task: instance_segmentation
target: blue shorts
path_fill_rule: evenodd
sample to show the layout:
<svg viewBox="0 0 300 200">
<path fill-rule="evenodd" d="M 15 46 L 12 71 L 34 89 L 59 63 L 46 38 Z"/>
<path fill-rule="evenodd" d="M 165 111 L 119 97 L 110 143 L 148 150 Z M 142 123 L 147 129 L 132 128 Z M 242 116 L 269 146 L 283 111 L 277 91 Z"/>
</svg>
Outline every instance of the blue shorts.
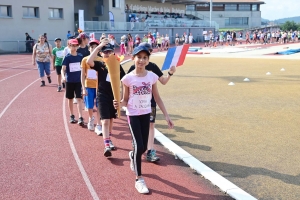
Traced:
<svg viewBox="0 0 300 200">
<path fill-rule="evenodd" d="M 94 108 L 94 104 L 96 97 L 96 88 L 86 88 L 86 90 L 88 94 L 88 95 L 84 97 L 85 105 L 87 109 L 92 109 Z M 96 107 L 98 107 L 97 102 L 96 103 Z"/>
<path fill-rule="evenodd" d="M 45 73 L 49 76 L 51 72 L 50 71 L 50 62 L 41 62 L 37 61 L 37 68 L 38 66 L 39 75 L 40 77 L 44 77 L 45 75 Z"/>
</svg>

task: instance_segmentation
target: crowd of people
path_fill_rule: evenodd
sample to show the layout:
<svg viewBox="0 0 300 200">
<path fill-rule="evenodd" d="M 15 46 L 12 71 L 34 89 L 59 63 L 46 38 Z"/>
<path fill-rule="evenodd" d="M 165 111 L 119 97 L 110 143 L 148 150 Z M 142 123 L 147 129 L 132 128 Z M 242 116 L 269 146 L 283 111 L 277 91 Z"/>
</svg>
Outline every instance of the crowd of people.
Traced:
<svg viewBox="0 0 300 200">
<path fill-rule="evenodd" d="M 274 43 L 280 44 L 284 44 L 292 42 L 298 42 L 300 39 L 300 31 L 292 31 L 294 30 L 286 31 L 279 30 L 275 31 L 262 31 L 264 30 L 257 31 L 259 30 L 253 31 L 247 31 L 244 36 L 242 31 L 231 31 L 227 30 L 229 31 L 220 32 L 215 35 L 212 31 L 207 32 L 203 34 L 204 36 L 205 47 L 214 47 L 220 45 L 225 45 L 234 46 L 237 44 L 241 44 L 245 41 L 245 44 L 276 44 Z"/>
<path fill-rule="evenodd" d="M 132 142 L 133 150 L 129 152 L 130 164 L 130 169 L 136 173 L 135 187 L 139 193 L 149 193 L 141 171 L 142 156 L 146 151 L 146 160 L 150 162 L 156 162 L 160 160 L 154 148 L 154 132 L 156 112 L 156 103 L 164 115 L 169 128 L 173 128 L 174 124 L 170 118 L 159 94 L 157 86 L 158 81 L 165 86 L 177 69 L 172 65 L 168 71 L 168 75 L 164 75 L 156 64 L 148 61 L 153 50 L 153 43 L 143 42 L 137 42 L 128 34 L 127 39 L 127 43 L 131 46 L 128 50 L 134 63 L 126 74 L 122 66 L 120 65 L 120 80 L 123 86 L 122 92 L 123 96 L 122 100 L 118 103 L 114 98 L 109 73 L 104 59 L 114 54 L 114 45 L 118 45 L 115 39 L 112 35 L 108 35 L 102 34 L 100 40 L 91 40 L 87 34 L 82 31 L 76 38 L 72 37 L 69 39 L 66 47 L 62 45 L 61 38 L 55 38 L 55 47 L 48 43 L 45 34 L 39 36 L 38 42 L 34 45 L 32 56 L 32 64 L 37 65 L 41 82 L 41 87 L 45 87 L 45 73 L 50 84 L 51 82 L 51 64 L 57 75 L 57 92 L 65 91 L 65 96 L 67 100 L 71 124 L 76 123 L 80 125 L 84 125 L 83 112 L 85 106 L 88 116 L 87 130 L 95 131 L 97 135 L 103 136 L 104 150 L 103 154 L 106 158 L 112 156 L 112 150 L 116 149 L 112 141 L 113 124 L 116 114 L 119 105 L 127 107 L 126 112 L 132 138 Z M 77 103 L 78 120 L 76 120 L 73 104 Z M 98 110 L 94 118 L 94 109 Z"/>
</svg>

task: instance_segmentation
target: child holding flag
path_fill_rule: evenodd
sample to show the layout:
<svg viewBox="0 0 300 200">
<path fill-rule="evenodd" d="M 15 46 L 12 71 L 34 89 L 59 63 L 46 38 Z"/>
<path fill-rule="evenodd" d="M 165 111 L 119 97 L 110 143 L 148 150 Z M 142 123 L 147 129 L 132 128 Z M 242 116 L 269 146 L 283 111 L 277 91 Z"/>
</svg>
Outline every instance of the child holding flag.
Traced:
<svg viewBox="0 0 300 200">
<path fill-rule="evenodd" d="M 147 155 L 146 157 L 147 161 L 151 162 L 155 162 L 160 160 L 160 158 L 156 155 L 156 151 L 154 149 L 154 135 L 156 112 L 156 102 L 153 96 L 152 95 L 151 104 L 150 123 L 149 136 L 148 140 Z M 158 80 L 159 80 L 161 84 L 166 85 L 170 79 L 170 78 L 176 71 L 176 67 L 172 66 L 169 71 L 167 76 L 163 76 L 163 73 L 155 63 L 150 62 L 146 65 L 145 69 L 154 73 L 159 77 Z M 150 44 L 146 43 L 142 43 L 138 46 L 141 46 L 147 48 L 150 53 L 153 51 L 152 47 Z M 135 70 L 136 65 L 132 65 L 129 70 L 128 75 L 131 71 Z"/>
<path fill-rule="evenodd" d="M 136 177 L 135 188 L 139 191 L 137 192 L 144 194 L 149 193 L 149 191 L 144 180 L 142 176 L 141 167 L 141 159 L 142 155 L 147 149 L 148 138 L 149 130 L 149 125 L 151 109 L 151 99 L 153 94 L 156 101 L 163 113 L 167 122 L 169 128 L 173 128 L 174 125 L 169 116 L 162 101 L 158 92 L 157 84 L 158 76 L 153 73 L 145 69 L 149 62 L 150 51 L 144 46 L 139 46 L 134 49 L 133 53 L 133 57 L 134 63 L 136 67 L 133 71 L 122 78 L 123 88 L 123 98 L 121 101 L 120 106 L 127 106 L 126 114 L 128 117 L 128 121 L 134 143 L 134 150 L 129 152 L 129 156 L 131 161 L 130 166 L 131 170 L 135 171 Z M 118 108 L 118 102 L 114 99 L 114 104 L 115 108 Z"/>
</svg>

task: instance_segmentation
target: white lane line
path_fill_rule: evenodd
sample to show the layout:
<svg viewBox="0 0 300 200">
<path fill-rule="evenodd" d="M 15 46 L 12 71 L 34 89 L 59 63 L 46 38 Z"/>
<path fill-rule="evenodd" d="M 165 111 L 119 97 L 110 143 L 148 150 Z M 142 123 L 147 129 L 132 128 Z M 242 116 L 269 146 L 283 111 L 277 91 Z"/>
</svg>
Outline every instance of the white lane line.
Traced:
<svg viewBox="0 0 300 200">
<path fill-rule="evenodd" d="M 86 184 L 88 189 L 89 189 L 90 193 L 94 200 L 99 200 L 99 198 L 92 185 L 86 172 L 78 155 L 74 144 L 70 133 L 66 116 L 65 106 L 66 102 L 65 97 L 63 97 L 63 118 L 66 132 L 69 144 L 73 154 L 75 160 L 81 173 L 84 180 Z"/>
<path fill-rule="evenodd" d="M 33 84 L 39 80 L 41 79 L 37 79 L 31 83 L 20 92 L 14 97 L 4 109 L 1 113 L 0 116 L 0 120 L 1 118 L 6 111 L 9 107 L 22 93 Z"/>
<path fill-rule="evenodd" d="M 1 82 L 8 79 L 16 76 L 22 74 L 33 70 L 35 68 L 28 70 L 27 70 L 17 74 L 11 76 L 1 80 L 0 81 Z"/>
<path fill-rule="evenodd" d="M 4 71 L 16 68 L 24 66 L 33 65 L 31 64 L 24 64 L 22 65 L 21 65 L 10 68 L 0 70 L 0 72 L 3 71 Z"/>
</svg>

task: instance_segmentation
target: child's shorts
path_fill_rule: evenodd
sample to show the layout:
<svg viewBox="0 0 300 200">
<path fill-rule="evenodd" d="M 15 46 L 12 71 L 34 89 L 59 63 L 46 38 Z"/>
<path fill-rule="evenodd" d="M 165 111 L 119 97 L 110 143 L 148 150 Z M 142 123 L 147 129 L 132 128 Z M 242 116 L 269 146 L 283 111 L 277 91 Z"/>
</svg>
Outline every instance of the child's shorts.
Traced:
<svg viewBox="0 0 300 200">
<path fill-rule="evenodd" d="M 85 103 L 86 108 L 89 109 L 93 109 L 95 104 L 94 101 L 95 103 L 96 95 L 96 88 L 86 88 L 86 90 L 88 94 L 88 95 L 84 97 Z M 98 107 L 97 102 L 96 103 L 96 107 Z"/>
</svg>

